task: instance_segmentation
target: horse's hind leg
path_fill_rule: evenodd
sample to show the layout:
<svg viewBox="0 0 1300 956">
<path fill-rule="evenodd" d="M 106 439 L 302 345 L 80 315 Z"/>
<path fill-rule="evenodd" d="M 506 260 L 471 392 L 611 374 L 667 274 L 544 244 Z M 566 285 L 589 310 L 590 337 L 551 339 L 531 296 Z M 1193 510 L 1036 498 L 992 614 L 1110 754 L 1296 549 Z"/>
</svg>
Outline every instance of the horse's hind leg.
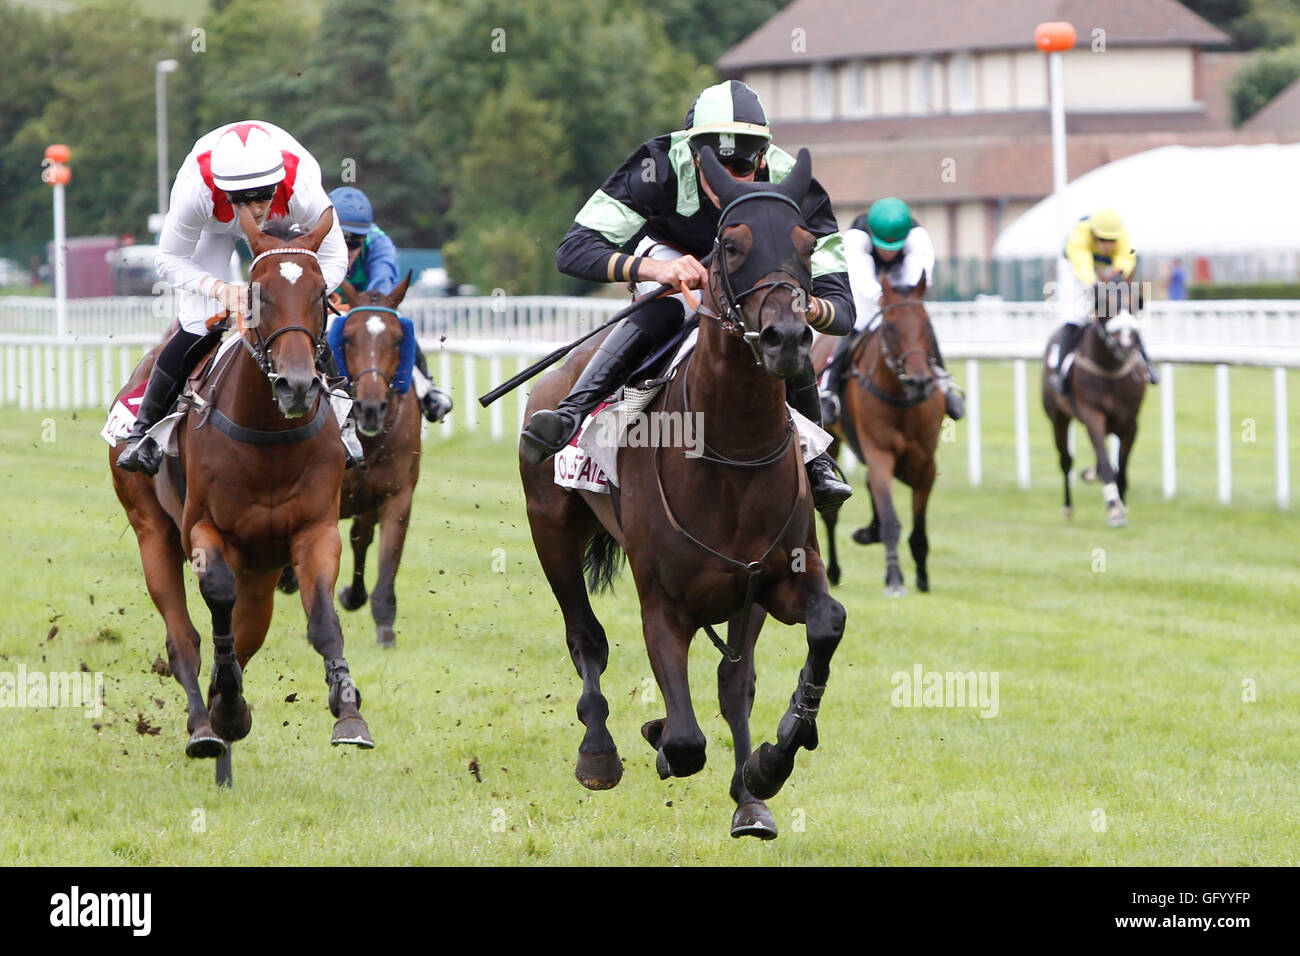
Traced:
<svg viewBox="0 0 1300 956">
<path fill-rule="evenodd" d="M 377 643 L 382 647 L 390 648 L 395 646 L 394 626 L 396 609 L 395 577 L 402 556 L 409 520 L 413 488 L 408 488 L 402 493 L 385 499 L 379 508 L 380 530 L 380 557 L 375 589 L 371 597 L 371 610 L 376 627 Z"/>
<path fill-rule="evenodd" d="M 582 682 L 582 692 L 577 705 L 577 715 L 586 729 L 579 750 L 575 776 L 583 786 L 593 790 L 611 789 L 620 782 L 623 770 L 615 743 L 607 727 L 609 708 L 599 682 L 608 661 L 608 643 L 605 631 L 591 608 L 583 575 L 583 559 L 585 544 L 595 520 L 588 512 L 585 520 L 577 509 L 587 506 L 553 486 L 540 491 L 547 498 L 543 504 L 533 500 L 535 492 L 529 488 L 529 519 L 536 552 L 564 619 L 566 641 L 572 662 Z"/>
<path fill-rule="evenodd" d="M 242 696 L 242 667 L 236 653 L 234 620 L 238 594 L 236 575 L 224 555 L 222 538 L 214 526 L 206 521 L 198 521 L 191 530 L 190 537 L 195 556 L 194 561 L 202 595 L 212 617 L 214 658 L 209 689 L 208 709 L 212 727 L 225 741 L 239 740 L 246 736 L 251 725 L 251 714 Z"/>
<path fill-rule="evenodd" d="M 1117 488 L 1121 502 L 1127 505 L 1127 468 L 1129 457 L 1136 439 L 1137 427 L 1137 422 L 1135 418 L 1116 432 L 1120 442 L 1118 462 L 1118 469 L 1116 478 Z"/>
<path fill-rule="evenodd" d="M 296 536 L 292 544 L 292 558 L 301 586 L 301 598 L 308 620 L 308 640 L 324 660 L 327 684 L 329 688 L 329 709 L 337 719 L 331 737 L 331 744 L 352 744 L 371 749 L 375 745 L 360 713 L 361 695 L 354 682 L 343 654 L 344 641 L 338 617 L 333 605 L 333 592 L 337 581 L 341 543 L 336 523 L 329 521 Z"/>
<path fill-rule="evenodd" d="M 1070 418 L 1057 412 L 1051 415 L 1053 424 L 1055 442 L 1058 451 L 1060 467 L 1063 473 L 1064 491 L 1064 513 L 1066 518 L 1071 518 L 1074 512 L 1072 501 L 1070 478 L 1070 471 L 1074 460 L 1069 449 L 1069 434 Z"/>
<path fill-rule="evenodd" d="M 1106 435 L 1105 416 L 1099 411 L 1089 408 L 1080 410 L 1080 419 L 1086 427 L 1097 457 L 1097 472 L 1103 482 L 1102 495 L 1107 510 L 1108 524 L 1112 527 L 1123 527 L 1126 523 L 1126 510 L 1122 500 L 1115 470 L 1112 466 L 1106 445 Z"/>
<path fill-rule="evenodd" d="M 721 713 L 732 731 L 735 766 L 730 792 L 737 805 L 730 831 L 732 837 L 754 836 L 764 839 L 774 839 L 777 835 L 776 824 L 767 806 L 749 791 L 744 782 L 744 766 L 752 748 L 749 724 L 755 689 L 754 647 L 767 613 L 756 605 L 751 611 L 747 633 L 742 633 L 738 616 L 730 620 L 727 645 L 740 654 L 740 660 L 733 662 L 724 657 L 718 667 L 719 699 Z"/>
<path fill-rule="evenodd" d="M 368 549 L 373 539 L 373 533 L 377 515 L 373 512 L 355 515 L 351 527 L 350 534 L 354 563 L 354 571 L 351 584 L 340 589 L 338 593 L 339 602 L 346 610 L 353 611 L 362 607 L 366 602 L 368 596 L 364 581 L 365 566 Z"/>
<path fill-rule="evenodd" d="M 768 611 L 784 624 L 805 623 L 809 650 L 797 686 L 778 728 L 776 744 L 764 743 L 747 758 L 743 769 L 745 786 L 756 798 L 769 799 L 777 794 L 792 772 L 796 753 L 800 746 L 810 751 L 819 745 L 816 721 L 822 696 L 828 681 L 830 661 L 843 635 L 846 617 L 844 608 L 829 595 L 823 566 L 813 543 L 807 550 L 808 564 L 805 573 L 788 576 L 765 601 Z"/>
</svg>

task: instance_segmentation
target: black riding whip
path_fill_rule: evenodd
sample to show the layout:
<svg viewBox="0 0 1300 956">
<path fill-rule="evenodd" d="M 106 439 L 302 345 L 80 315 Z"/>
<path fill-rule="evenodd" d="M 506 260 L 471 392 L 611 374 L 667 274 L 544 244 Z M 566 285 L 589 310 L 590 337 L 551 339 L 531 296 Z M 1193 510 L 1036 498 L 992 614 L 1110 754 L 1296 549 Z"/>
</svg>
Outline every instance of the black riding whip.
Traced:
<svg viewBox="0 0 1300 956">
<path fill-rule="evenodd" d="M 573 341 L 553 351 L 478 399 L 482 408 L 487 406 L 552 365 L 586 340 L 615 324 L 639 308 L 667 293 L 677 291 L 677 287 L 667 284 L 661 284 L 654 290 L 639 297 L 604 323 Z M 707 269 L 712 256 L 711 252 L 699 262 Z"/>
</svg>

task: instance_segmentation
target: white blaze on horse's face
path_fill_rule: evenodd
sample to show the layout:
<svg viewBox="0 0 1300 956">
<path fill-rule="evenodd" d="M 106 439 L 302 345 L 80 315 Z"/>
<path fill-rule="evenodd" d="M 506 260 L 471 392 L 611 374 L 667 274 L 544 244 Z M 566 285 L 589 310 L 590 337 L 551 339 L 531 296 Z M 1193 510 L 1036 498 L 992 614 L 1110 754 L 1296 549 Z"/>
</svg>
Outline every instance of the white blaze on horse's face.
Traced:
<svg viewBox="0 0 1300 956">
<path fill-rule="evenodd" d="M 382 317 L 375 315 L 366 320 L 366 328 L 372 337 L 377 337 L 385 331 L 386 324 Z"/>
<path fill-rule="evenodd" d="M 303 275 L 303 270 L 301 266 L 292 262 L 282 262 L 279 266 L 279 271 L 282 277 L 287 280 L 290 284 L 294 284 Z"/>
<path fill-rule="evenodd" d="M 1106 323 L 1106 330 L 1112 337 L 1116 337 L 1119 344 L 1125 348 L 1131 347 L 1134 343 L 1140 324 L 1139 320 L 1128 311 L 1122 311 Z"/>
</svg>

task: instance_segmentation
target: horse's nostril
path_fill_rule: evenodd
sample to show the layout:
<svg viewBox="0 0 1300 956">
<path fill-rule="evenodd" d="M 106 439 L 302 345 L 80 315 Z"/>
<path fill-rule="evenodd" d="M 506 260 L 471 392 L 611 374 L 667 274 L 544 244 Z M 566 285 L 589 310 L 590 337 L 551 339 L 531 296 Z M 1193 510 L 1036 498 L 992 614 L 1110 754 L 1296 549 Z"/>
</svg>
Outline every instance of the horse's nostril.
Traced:
<svg viewBox="0 0 1300 956">
<path fill-rule="evenodd" d="M 801 348 L 806 349 L 811 348 L 813 341 L 813 331 L 811 327 L 805 326 L 801 334 Z"/>
<path fill-rule="evenodd" d="M 782 343 L 782 337 L 774 326 L 769 325 L 762 329 L 759 338 L 759 343 L 761 347 L 768 349 L 777 349 L 781 347 Z"/>
</svg>

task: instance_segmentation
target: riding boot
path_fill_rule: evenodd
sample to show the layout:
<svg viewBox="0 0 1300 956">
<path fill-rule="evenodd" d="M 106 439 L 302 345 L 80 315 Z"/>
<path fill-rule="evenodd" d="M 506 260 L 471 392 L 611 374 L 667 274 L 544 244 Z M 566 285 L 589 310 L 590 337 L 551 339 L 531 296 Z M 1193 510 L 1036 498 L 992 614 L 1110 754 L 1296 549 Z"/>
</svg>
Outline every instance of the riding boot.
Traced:
<svg viewBox="0 0 1300 956">
<path fill-rule="evenodd" d="M 623 319 L 599 346 L 570 392 L 554 410 L 544 409 L 534 413 L 522 433 L 522 453 L 527 461 L 537 464 L 564 448 L 578 430 L 587 414 L 619 387 L 625 384 L 626 380 L 662 341 L 646 332 L 629 319 Z"/>
<path fill-rule="evenodd" d="M 948 372 L 938 345 L 937 339 L 932 335 L 932 346 L 931 357 L 939 388 L 945 394 L 946 414 L 955 421 L 960 420 L 964 414 L 964 395 L 962 391 L 956 384 Z"/>
<path fill-rule="evenodd" d="M 351 407 L 346 418 L 339 428 L 346 455 L 345 470 L 354 467 L 364 461 L 364 452 L 356 433 L 353 413 Z M 325 375 L 328 383 L 338 382 L 343 379 L 339 372 L 333 350 L 326 350 L 318 362 L 318 367 Z M 342 384 L 346 387 L 345 379 Z"/>
<path fill-rule="evenodd" d="M 136 421 L 125 438 L 125 447 L 116 460 L 117 468 L 155 476 L 162 464 L 163 452 L 147 432 L 169 413 L 180 393 L 183 384 L 205 350 L 195 347 L 209 337 L 179 329 L 158 354 L 138 410 Z"/>
<path fill-rule="evenodd" d="M 1052 387 L 1063 395 L 1067 394 L 1067 384 L 1064 373 L 1067 358 L 1073 353 L 1081 338 L 1084 330 L 1082 324 L 1067 323 L 1064 327 L 1063 335 L 1059 345 L 1056 368 L 1051 380 Z"/>
<path fill-rule="evenodd" d="M 1161 381 L 1155 365 L 1152 361 L 1147 353 L 1145 345 L 1139 335 L 1137 338 L 1137 346 L 1144 361 L 1146 369 L 1146 374 L 1148 381 L 1151 385 L 1158 385 Z"/>
<path fill-rule="evenodd" d="M 453 401 L 449 395 L 437 387 L 428 368 L 425 352 L 417 347 L 415 354 L 415 370 L 419 372 L 427 382 L 427 388 L 423 388 L 423 395 L 418 388 L 417 394 L 422 412 L 425 418 L 435 424 L 453 409 Z"/>
<path fill-rule="evenodd" d="M 842 398 L 850 366 L 854 343 L 857 339 L 857 332 L 851 332 L 838 340 L 832 359 L 827 368 L 826 387 L 820 394 L 820 407 L 822 419 L 826 426 L 832 426 L 838 421 L 842 408 Z"/>
<path fill-rule="evenodd" d="M 852 495 L 852 488 L 838 477 L 828 452 L 824 452 L 806 464 L 815 507 L 820 511 L 835 508 Z M 815 374 L 809 361 L 803 374 L 786 380 L 787 398 L 792 407 L 820 427 L 822 423 L 820 398 Z"/>
</svg>

